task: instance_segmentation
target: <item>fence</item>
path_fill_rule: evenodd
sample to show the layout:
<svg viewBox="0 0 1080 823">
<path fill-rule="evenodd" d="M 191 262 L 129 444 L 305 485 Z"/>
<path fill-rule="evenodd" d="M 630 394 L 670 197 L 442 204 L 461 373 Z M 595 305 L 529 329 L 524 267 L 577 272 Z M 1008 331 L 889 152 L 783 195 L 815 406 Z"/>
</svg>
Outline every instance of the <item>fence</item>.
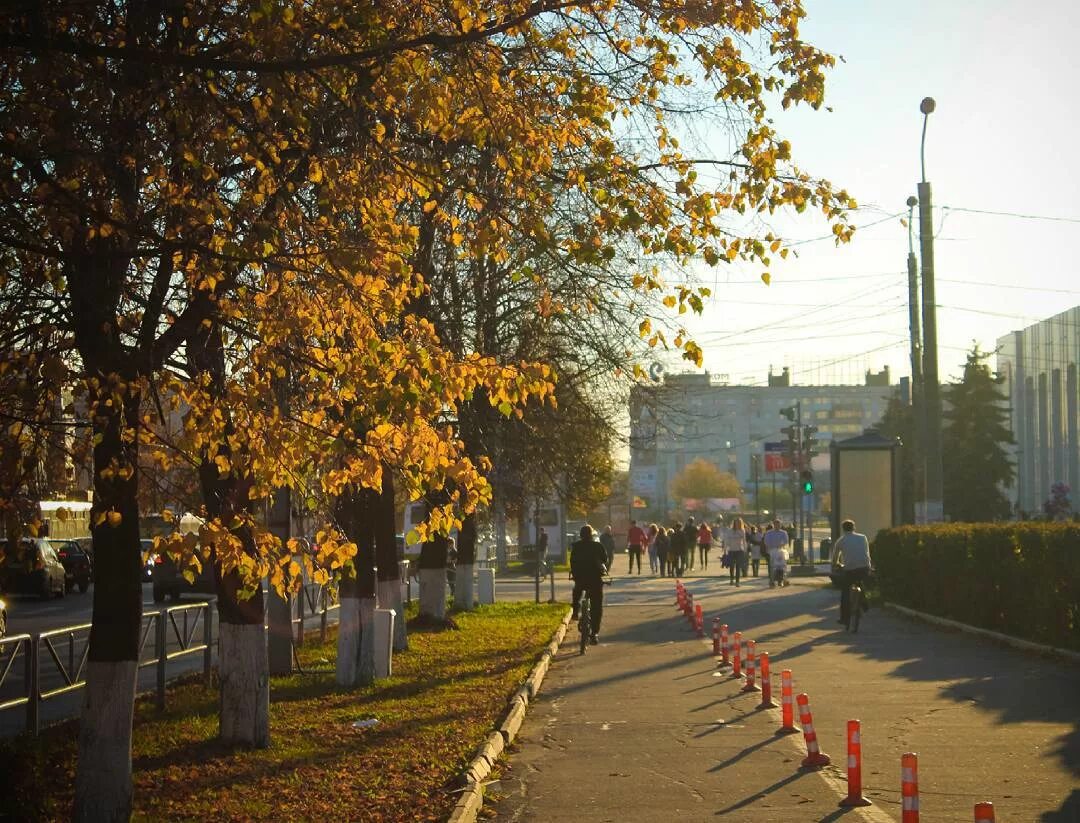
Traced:
<svg viewBox="0 0 1080 823">
<path fill-rule="evenodd" d="M 79 690 L 85 686 L 85 669 L 88 658 L 90 624 L 79 624 L 33 635 L 21 634 L 0 638 L 0 713 L 21 708 L 25 711 L 25 729 L 36 736 L 40 726 L 40 708 L 45 702 Z M 156 707 L 165 710 L 169 664 L 201 653 L 203 684 L 210 685 L 214 645 L 213 616 L 216 600 L 203 601 L 144 613 L 139 637 L 138 666 L 140 671 L 153 667 L 155 674 L 154 689 Z M 296 599 L 296 645 L 303 645 L 306 618 L 320 618 L 320 638 L 325 642 L 329 613 L 339 608 L 335 592 L 327 587 L 313 584 L 305 587 Z"/>
</svg>

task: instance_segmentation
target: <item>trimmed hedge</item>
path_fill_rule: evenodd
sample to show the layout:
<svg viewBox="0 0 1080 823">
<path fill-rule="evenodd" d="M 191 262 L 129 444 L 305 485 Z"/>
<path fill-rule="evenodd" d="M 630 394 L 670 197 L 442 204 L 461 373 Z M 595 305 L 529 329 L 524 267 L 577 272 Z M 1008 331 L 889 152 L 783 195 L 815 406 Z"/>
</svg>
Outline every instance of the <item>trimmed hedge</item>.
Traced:
<svg viewBox="0 0 1080 823">
<path fill-rule="evenodd" d="M 928 526 L 908 526 L 883 530 L 875 538 L 872 554 L 882 595 L 887 600 L 935 615 L 1049 645 L 1080 651 L 1080 524 L 1023 522 L 994 524 L 944 524 Z"/>
</svg>

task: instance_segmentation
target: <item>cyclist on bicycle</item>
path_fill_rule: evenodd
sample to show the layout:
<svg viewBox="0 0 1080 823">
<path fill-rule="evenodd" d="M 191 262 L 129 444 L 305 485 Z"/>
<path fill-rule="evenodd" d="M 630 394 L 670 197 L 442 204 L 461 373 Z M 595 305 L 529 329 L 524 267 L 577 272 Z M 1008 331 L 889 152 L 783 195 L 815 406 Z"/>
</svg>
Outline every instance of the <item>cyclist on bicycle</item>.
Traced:
<svg viewBox="0 0 1080 823">
<path fill-rule="evenodd" d="M 833 546 L 831 556 L 831 566 L 834 578 L 841 585 L 841 616 L 839 622 L 847 625 L 850 606 L 850 596 L 849 591 L 852 584 L 865 582 L 872 569 L 872 564 L 868 539 L 866 535 L 855 531 L 855 522 L 849 518 L 841 523 L 842 535 Z"/>
<path fill-rule="evenodd" d="M 597 540 L 595 530 L 588 523 L 580 529 L 580 538 L 571 545 L 570 574 L 574 582 L 572 603 L 573 607 L 573 620 L 578 618 L 581 597 L 583 591 L 587 591 L 590 602 L 591 631 L 590 642 L 595 646 L 599 641 L 599 630 L 601 623 L 603 608 L 603 579 L 608 572 L 606 551 L 601 543 Z"/>
</svg>

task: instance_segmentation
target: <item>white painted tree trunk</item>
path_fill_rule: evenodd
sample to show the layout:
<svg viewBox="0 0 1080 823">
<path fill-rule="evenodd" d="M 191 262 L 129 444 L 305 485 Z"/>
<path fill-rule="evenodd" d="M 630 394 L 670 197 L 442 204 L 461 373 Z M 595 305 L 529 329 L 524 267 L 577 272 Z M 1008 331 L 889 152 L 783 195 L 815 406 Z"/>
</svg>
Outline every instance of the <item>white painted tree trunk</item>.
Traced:
<svg viewBox="0 0 1080 823">
<path fill-rule="evenodd" d="M 261 624 L 233 624 L 221 622 L 219 628 L 220 720 L 219 739 L 225 743 L 266 749 L 270 744 L 269 711 L 269 672 L 266 628 Z"/>
<path fill-rule="evenodd" d="M 78 743 L 78 765 L 75 789 L 75 801 L 72 818 L 78 823 L 110 823 L 129 820 L 132 807 L 132 771 L 131 748 L 133 713 L 138 666 L 136 661 L 89 661 L 88 665 Z"/>
<path fill-rule="evenodd" d="M 458 565 L 456 572 L 454 596 L 454 605 L 456 609 L 465 610 L 472 610 L 474 603 L 474 564 Z"/>
<path fill-rule="evenodd" d="M 440 620 L 445 619 L 446 607 L 446 572 L 444 568 L 432 569 L 420 568 L 420 589 L 419 598 L 420 614 Z"/>
<path fill-rule="evenodd" d="M 357 674 L 358 685 L 369 685 L 375 681 L 375 641 L 374 614 L 376 606 L 376 601 L 373 597 L 359 599 L 359 612 L 361 628 Z"/>
<path fill-rule="evenodd" d="M 359 652 L 361 631 L 360 618 L 360 599 L 353 597 L 342 597 L 340 601 L 337 649 L 336 680 L 340 686 L 355 686 L 358 681 Z"/>
<path fill-rule="evenodd" d="M 403 582 L 399 579 L 391 580 L 377 581 L 378 608 L 393 609 L 395 613 L 393 651 L 402 651 L 408 649 L 408 643 L 405 623 L 404 606 L 401 591 Z"/>
</svg>

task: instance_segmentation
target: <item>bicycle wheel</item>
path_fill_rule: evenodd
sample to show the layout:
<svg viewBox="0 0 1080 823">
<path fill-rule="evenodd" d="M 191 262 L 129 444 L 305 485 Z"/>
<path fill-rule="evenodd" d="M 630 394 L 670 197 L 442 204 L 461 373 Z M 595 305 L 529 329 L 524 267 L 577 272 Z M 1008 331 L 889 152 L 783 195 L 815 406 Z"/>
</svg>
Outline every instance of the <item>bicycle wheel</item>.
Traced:
<svg viewBox="0 0 1080 823">
<path fill-rule="evenodd" d="M 858 632 L 863 609 L 863 593 L 861 587 L 855 586 L 852 591 L 852 595 L 849 601 L 849 618 L 850 630 L 854 633 Z"/>
</svg>

